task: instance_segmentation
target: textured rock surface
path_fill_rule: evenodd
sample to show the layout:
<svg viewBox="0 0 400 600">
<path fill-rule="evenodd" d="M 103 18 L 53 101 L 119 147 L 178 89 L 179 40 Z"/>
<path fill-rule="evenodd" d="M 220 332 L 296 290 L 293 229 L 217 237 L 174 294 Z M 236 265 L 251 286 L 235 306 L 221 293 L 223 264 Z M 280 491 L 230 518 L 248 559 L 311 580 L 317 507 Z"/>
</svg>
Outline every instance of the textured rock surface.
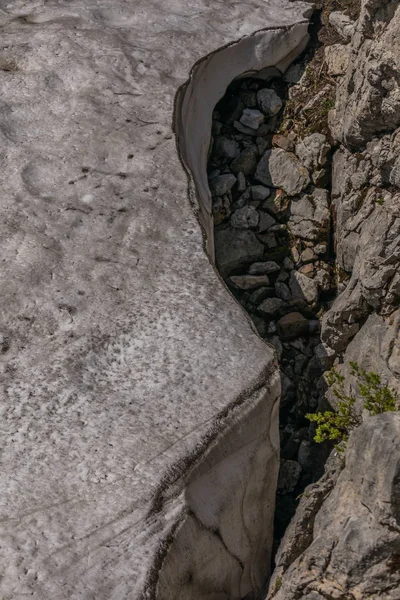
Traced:
<svg viewBox="0 0 400 600">
<path fill-rule="evenodd" d="M 324 479 L 307 489 L 301 501 L 300 507 L 286 534 L 277 557 L 277 565 L 267 599 L 285 600 L 334 598 L 338 600 L 380 598 L 387 600 L 398 599 L 400 587 L 400 571 L 398 567 L 400 545 L 400 413 L 392 413 L 369 418 L 364 423 L 350 438 L 345 468 L 338 478 L 335 486 L 332 490 L 338 471 L 332 469 Z"/>
<path fill-rule="evenodd" d="M 183 156 L 193 149 L 192 169 L 201 195 L 213 106 L 231 79 L 245 70 L 290 61 L 306 39 L 305 5 L 255 0 L 241 6 L 233 2 L 155 2 L 35 0 L 29 3 L 1 2 L 2 48 L 0 57 L 2 166 L 1 227 L 2 251 L 2 408 L 0 597 L 5 598 L 72 599 L 178 598 L 229 597 L 236 600 L 260 588 L 268 559 L 277 465 L 277 416 L 273 413 L 279 391 L 271 350 L 253 333 L 245 316 L 223 287 L 204 253 L 202 235 L 188 198 L 188 179 L 177 152 L 171 123 L 177 89 L 187 81 L 193 65 L 190 109 L 203 134 L 197 136 L 181 103 L 187 88 L 182 88 L 175 120 Z M 198 74 L 209 69 L 212 93 Z M 193 182 L 190 178 L 190 199 L 194 202 Z"/>
</svg>

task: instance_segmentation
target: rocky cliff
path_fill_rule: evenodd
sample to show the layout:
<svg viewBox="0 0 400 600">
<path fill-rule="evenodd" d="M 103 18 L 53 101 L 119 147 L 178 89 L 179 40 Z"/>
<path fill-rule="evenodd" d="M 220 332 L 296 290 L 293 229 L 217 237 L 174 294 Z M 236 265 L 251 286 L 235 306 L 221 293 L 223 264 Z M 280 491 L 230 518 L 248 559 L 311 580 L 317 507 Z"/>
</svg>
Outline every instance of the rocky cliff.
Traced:
<svg viewBox="0 0 400 600">
<path fill-rule="evenodd" d="M 336 79 L 336 104 L 329 114 L 329 123 L 335 149 L 332 159 L 332 204 L 335 229 L 336 270 L 338 296 L 323 317 L 321 338 L 337 357 L 337 367 L 351 384 L 357 386 L 349 371 L 349 361 L 356 361 L 366 369 L 376 372 L 398 393 L 400 388 L 399 288 L 400 242 L 400 182 L 399 178 L 400 102 L 400 8 L 398 2 L 363 0 L 358 20 L 353 21 L 343 14 L 336 13 L 330 17 L 340 39 L 332 46 L 325 48 L 326 60 Z M 305 490 L 295 516 L 285 534 L 276 557 L 276 567 L 267 599 L 283 600 L 362 599 L 372 598 L 397 599 L 400 595 L 400 418 L 397 412 L 378 417 L 366 418 L 364 424 L 350 438 L 345 467 L 332 454 L 322 479 Z M 336 398 L 328 396 L 334 407 Z M 357 411 L 364 413 L 360 402 Z"/>
</svg>

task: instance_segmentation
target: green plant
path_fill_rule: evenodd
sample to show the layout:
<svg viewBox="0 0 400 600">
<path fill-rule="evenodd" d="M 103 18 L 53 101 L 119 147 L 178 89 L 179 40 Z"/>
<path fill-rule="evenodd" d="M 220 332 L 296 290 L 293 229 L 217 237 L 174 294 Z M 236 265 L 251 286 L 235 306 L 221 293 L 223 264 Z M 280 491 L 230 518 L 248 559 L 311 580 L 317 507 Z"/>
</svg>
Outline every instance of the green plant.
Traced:
<svg viewBox="0 0 400 600">
<path fill-rule="evenodd" d="M 376 203 L 381 206 L 384 204 L 384 199 L 381 197 L 380 197 L 376 199 Z"/>
<path fill-rule="evenodd" d="M 282 585 L 282 577 L 280 576 L 278 576 L 275 583 L 274 593 L 277 593 L 281 587 Z"/>
<path fill-rule="evenodd" d="M 350 432 L 361 424 L 362 419 L 355 410 L 356 396 L 351 392 L 347 394 L 345 378 L 333 368 L 325 374 L 326 381 L 338 401 L 338 412 L 329 411 L 306 415 L 306 418 L 317 425 L 314 440 L 319 443 L 327 441 L 334 441 L 336 450 L 340 452 L 344 452 Z M 368 372 L 363 369 L 355 362 L 350 362 L 350 372 L 357 380 L 360 394 L 364 401 L 364 408 L 372 415 L 377 415 L 386 412 L 396 410 L 396 396 L 387 386 L 383 384 L 379 375 L 373 372 Z"/>
</svg>

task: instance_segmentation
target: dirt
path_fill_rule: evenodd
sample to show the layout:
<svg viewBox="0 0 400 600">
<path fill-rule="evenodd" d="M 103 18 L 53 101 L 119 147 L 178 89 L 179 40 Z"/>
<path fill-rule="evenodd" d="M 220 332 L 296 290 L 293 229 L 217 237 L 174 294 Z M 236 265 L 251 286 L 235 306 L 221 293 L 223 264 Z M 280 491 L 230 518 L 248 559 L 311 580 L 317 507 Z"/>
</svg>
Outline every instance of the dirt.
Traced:
<svg viewBox="0 0 400 600">
<path fill-rule="evenodd" d="M 307 65 L 304 76 L 302 81 L 303 85 L 292 88 L 291 96 L 287 101 L 280 125 L 280 133 L 285 134 L 293 131 L 302 136 L 318 132 L 329 136 L 328 117 L 329 112 L 335 104 L 336 81 L 328 74 L 324 56 L 324 47 L 330 45 L 343 42 L 329 23 L 329 14 L 334 11 L 343 11 L 355 20 L 359 17 L 361 6 L 361 0 L 320 0 L 315 3 L 316 11 L 310 25 L 310 31 L 311 41 L 306 51 L 298 61 L 301 64 Z"/>
</svg>

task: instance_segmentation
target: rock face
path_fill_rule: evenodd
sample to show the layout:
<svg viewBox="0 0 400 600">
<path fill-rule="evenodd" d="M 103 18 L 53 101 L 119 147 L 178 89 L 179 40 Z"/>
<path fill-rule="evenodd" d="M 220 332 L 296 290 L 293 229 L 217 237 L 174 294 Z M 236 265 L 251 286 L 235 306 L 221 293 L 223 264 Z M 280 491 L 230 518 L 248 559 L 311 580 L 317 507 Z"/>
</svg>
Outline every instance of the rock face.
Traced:
<svg viewBox="0 0 400 600">
<path fill-rule="evenodd" d="M 399 109 L 400 7 L 398 2 L 363 0 L 359 19 L 355 23 L 341 13 L 333 13 L 329 19 L 346 45 L 330 46 L 328 70 L 338 78 L 336 106 L 330 113 L 330 126 L 338 148 L 332 158 L 332 191 L 331 204 L 335 227 L 334 235 L 338 294 L 322 320 L 322 345 L 315 349 L 315 356 L 329 368 L 336 358 L 335 366 L 353 390 L 357 390 L 357 381 L 351 376 L 349 362 L 354 361 L 367 371 L 374 371 L 400 397 L 399 305 L 400 301 L 400 231 L 398 162 L 400 113 Z M 295 515 L 282 540 L 276 556 L 276 565 L 267 596 L 268 600 L 376 599 L 398 600 L 400 587 L 400 412 L 395 412 L 368 418 L 360 397 L 354 408 L 365 423 L 351 434 L 344 466 L 332 452 L 323 477 L 305 490 Z M 314 163 L 314 145 L 304 140 L 296 145 L 296 153 L 310 170 L 323 166 Z M 303 437 L 296 458 L 303 469 L 308 467 L 310 442 Z M 318 409 L 338 408 L 335 396 L 329 390 L 318 405 Z M 292 202 L 292 231 L 296 231 L 296 203 Z M 309 207 L 301 207 L 300 214 L 308 215 Z"/>
<path fill-rule="evenodd" d="M 167 7 L 161 1 L 39 0 L 28 3 L 12 0 L 1 4 L 2 45 L 1 58 L 2 217 L 1 414 L 1 598 L 78 599 L 193 599 L 227 597 L 238 600 L 261 589 L 270 555 L 274 496 L 279 464 L 277 406 L 280 385 L 272 352 L 255 334 L 244 314 L 224 288 L 204 251 L 202 233 L 192 207 L 198 202 L 199 217 L 206 230 L 210 222 L 211 202 L 205 168 L 213 108 L 231 80 L 246 70 L 288 65 L 307 42 L 307 5 L 271 0 L 251 0 L 243 7 L 234 2 L 175 1 Z M 231 177 L 218 190 L 221 204 L 236 182 Z"/>
<path fill-rule="evenodd" d="M 381 598 L 388 600 L 399 598 L 400 572 L 398 565 L 400 546 L 400 413 L 393 413 L 367 419 L 362 426 L 351 435 L 346 460 L 346 466 L 337 479 L 337 468 L 331 469 L 324 479 L 306 490 L 294 519 L 288 529 L 276 559 L 277 565 L 267 599 L 282 600 L 294 600 L 300 598 L 311 600 L 358 598 Z"/>
</svg>

